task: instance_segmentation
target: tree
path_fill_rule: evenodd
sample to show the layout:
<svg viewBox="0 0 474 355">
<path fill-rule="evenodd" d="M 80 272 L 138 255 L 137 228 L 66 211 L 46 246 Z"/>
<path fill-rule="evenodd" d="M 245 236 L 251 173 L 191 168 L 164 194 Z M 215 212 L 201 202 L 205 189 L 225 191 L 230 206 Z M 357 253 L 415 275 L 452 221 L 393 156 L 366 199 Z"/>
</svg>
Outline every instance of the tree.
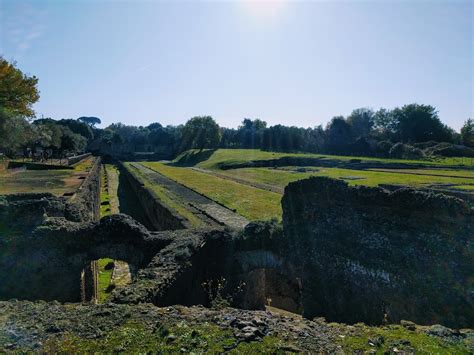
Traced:
<svg viewBox="0 0 474 355">
<path fill-rule="evenodd" d="M 58 121 L 57 120 L 57 124 L 62 125 L 67 127 L 74 133 L 79 134 L 84 137 L 88 140 L 92 140 L 94 138 L 94 134 L 92 126 L 87 123 L 83 121 L 71 119 L 62 119 Z"/>
<path fill-rule="evenodd" d="M 63 153 L 63 151 L 75 152 L 73 153 L 83 152 L 87 144 L 86 138 L 78 134 L 73 133 L 69 127 L 64 126 L 60 126 L 62 132 L 60 149 Z"/>
<path fill-rule="evenodd" d="M 392 113 L 392 111 L 382 108 L 374 114 L 374 127 L 378 137 L 385 140 L 397 140 L 396 136 L 398 131 L 398 123 L 396 119 Z"/>
<path fill-rule="evenodd" d="M 461 140 L 462 144 L 470 147 L 474 147 L 474 120 L 470 118 L 464 123 L 464 124 L 462 128 L 461 129 Z"/>
<path fill-rule="evenodd" d="M 351 127 L 344 118 L 343 116 L 338 116 L 333 118 L 326 128 L 327 143 L 327 147 L 330 152 L 339 153 L 343 153 L 347 152 L 349 146 L 352 140 L 352 136 Z"/>
<path fill-rule="evenodd" d="M 211 116 L 197 116 L 199 117 L 194 117 L 187 121 L 183 129 L 182 137 L 183 141 L 183 149 L 196 148 L 200 149 L 209 148 L 217 148 L 221 139 L 221 133 L 218 125 Z"/>
<path fill-rule="evenodd" d="M 367 137 L 371 131 L 374 124 L 374 113 L 371 109 L 365 108 L 360 108 L 352 111 L 351 115 L 347 117 L 347 122 L 351 127 L 352 134 L 354 139 L 362 137 Z"/>
<path fill-rule="evenodd" d="M 34 76 L 28 76 L 16 67 L 16 63 L 10 63 L 0 56 L 0 108 L 3 108 L 15 114 L 19 114 L 27 117 L 31 117 L 35 114 L 31 106 L 40 99 L 39 92 L 37 88 L 38 79 Z"/>
<path fill-rule="evenodd" d="M 17 113 L 14 113 L 4 108 L 0 107 L 0 151 L 4 152 L 8 155 L 14 155 L 20 148 L 24 147 L 34 140 L 35 133 L 28 121 L 21 115 Z"/>
<path fill-rule="evenodd" d="M 428 105 L 410 104 L 404 106 L 401 108 L 395 108 L 392 113 L 397 123 L 397 132 L 401 141 L 410 143 L 423 142 L 432 140 L 437 141 L 451 141 L 450 133 L 445 125 L 443 125 L 439 118 L 436 109 L 432 106 Z"/>
<path fill-rule="evenodd" d="M 95 124 L 100 124 L 101 122 L 100 118 L 95 117 L 91 117 L 81 116 L 83 117 L 79 117 L 77 120 L 85 123 L 92 127 L 93 126 L 97 125 Z"/>
<path fill-rule="evenodd" d="M 160 123 L 156 122 L 149 124 L 147 127 L 150 131 L 162 128 L 162 125 Z"/>
</svg>

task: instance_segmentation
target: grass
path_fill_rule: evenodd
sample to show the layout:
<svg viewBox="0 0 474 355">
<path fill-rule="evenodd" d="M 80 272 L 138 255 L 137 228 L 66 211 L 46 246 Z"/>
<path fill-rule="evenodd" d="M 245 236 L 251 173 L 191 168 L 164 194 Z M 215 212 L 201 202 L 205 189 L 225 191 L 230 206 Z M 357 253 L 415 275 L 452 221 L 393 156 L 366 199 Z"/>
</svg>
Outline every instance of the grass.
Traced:
<svg viewBox="0 0 474 355">
<path fill-rule="evenodd" d="M 113 270 L 113 268 L 107 270 L 106 267 L 109 263 L 113 262 L 113 259 L 107 258 L 104 258 L 97 260 L 98 270 L 98 303 L 104 303 L 110 295 L 110 288 Z"/>
<path fill-rule="evenodd" d="M 375 354 L 384 354 L 397 352 L 406 353 L 410 353 L 409 348 L 413 349 L 416 354 L 469 354 L 469 352 L 463 344 L 448 342 L 439 338 L 427 335 L 419 330 L 410 331 L 399 325 L 394 325 L 382 327 L 369 327 L 362 324 L 357 324 L 354 336 L 346 336 L 340 341 L 345 352 L 350 353 L 362 353 L 369 352 Z"/>
<path fill-rule="evenodd" d="M 281 219 L 281 195 L 273 192 L 263 190 L 211 175 L 186 168 L 172 166 L 157 162 L 145 162 L 141 163 L 186 186 L 235 211 L 239 214 L 251 220 L 260 220 L 274 218 Z"/>
<path fill-rule="evenodd" d="M 219 149 L 214 151 L 210 150 L 206 150 L 200 151 L 196 149 L 192 149 L 182 153 L 172 162 L 187 165 L 193 165 L 207 169 L 218 169 L 220 164 L 242 163 L 252 160 L 265 160 L 276 159 L 287 156 L 308 157 L 337 160 L 348 161 L 354 159 L 359 159 L 362 161 L 393 163 L 409 163 L 420 164 L 428 166 L 440 166 L 455 165 L 474 166 L 474 158 L 464 158 L 460 157 L 448 158 L 440 158 L 428 160 L 416 160 L 394 159 L 389 159 L 369 157 L 345 156 L 316 154 L 304 153 L 289 153 L 271 152 L 254 149 Z"/>
<path fill-rule="evenodd" d="M 464 190 L 468 190 L 473 191 L 474 189 L 474 184 L 472 185 L 455 185 L 450 187 L 454 189 Z"/>
<path fill-rule="evenodd" d="M 286 343 L 276 337 L 266 336 L 260 341 L 255 341 L 248 343 L 238 343 L 231 329 L 222 329 L 217 326 L 206 323 L 200 325 L 190 326 L 186 323 L 181 322 L 169 327 L 158 324 L 153 328 L 138 322 L 129 322 L 109 332 L 104 336 L 98 339 L 87 339 L 68 334 L 60 338 L 51 338 L 44 346 L 42 350 L 47 353 L 114 353 L 119 352 L 132 353 L 180 353 L 192 351 L 198 353 L 223 353 L 228 347 L 234 347 L 230 352 L 237 354 L 242 353 L 275 353 Z"/>
<path fill-rule="evenodd" d="M 456 183 L 456 189 L 474 190 L 474 172 L 466 170 L 447 169 L 442 167 L 448 164 L 460 163 L 454 158 L 445 159 L 440 162 L 426 161 L 420 161 L 428 165 L 426 169 L 378 169 L 362 170 L 335 168 L 302 167 L 284 167 L 276 169 L 268 168 L 246 168 L 227 170 L 219 170 L 219 163 L 238 163 L 258 159 L 272 159 L 287 155 L 296 155 L 303 156 L 303 154 L 287 154 L 247 149 L 243 150 L 220 149 L 215 151 L 210 150 L 201 152 L 196 150 L 188 151 L 176 158 L 173 165 L 156 162 L 146 162 L 142 164 L 194 190 L 235 211 L 241 215 L 251 220 L 260 220 L 275 217 L 281 220 L 281 192 L 288 183 L 314 176 L 324 176 L 347 181 L 349 185 L 377 186 L 382 184 L 401 185 L 415 187 L 428 187 L 434 184 L 439 185 L 452 185 Z M 175 165 L 179 162 L 218 173 L 221 177 L 191 169 L 187 167 Z M 275 192 L 257 188 L 264 185 L 273 186 Z M 324 156 L 333 159 L 355 159 L 352 157 Z M 364 160 L 397 161 L 386 159 L 363 158 Z M 312 154 L 307 154 L 305 156 L 323 156 Z M 222 175 L 228 176 L 225 180 Z"/>
<path fill-rule="evenodd" d="M 116 214 L 119 213 L 119 202 L 117 193 L 118 189 L 119 172 L 118 168 L 114 165 L 110 164 L 103 164 L 101 170 L 101 176 L 100 215 L 102 217 L 112 214 Z"/>
<path fill-rule="evenodd" d="M 427 165 L 427 169 L 378 169 L 362 170 L 335 168 L 302 167 L 260 168 L 246 168 L 227 170 L 219 170 L 220 163 L 239 163 L 259 159 L 273 159 L 288 155 L 324 157 L 332 159 L 350 160 L 355 157 L 326 156 L 311 154 L 291 154 L 270 152 L 248 149 L 221 149 L 200 151 L 194 150 L 185 152 L 176 158 L 172 165 L 158 162 L 146 162 L 142 164 L 206 196 L 251 220 L 261 220 L 275 217 L 281 220 L 281 194 L 288 183 L 314 176 L 324 176 L 347 181 L 349 185 L 377 186 L 382 184 L 401 185 L 415 187 L 428 187 L 432 185 L 444 185 L 451 186 L 456 183 L 455 189 L 466 190 L 474 190 L 474 172 L 467 170 L 446 169 L 446 165 L 459 163 L 463 158 L 448 158 L 437 161 L 410 161 Z M 411 162 L 404 160 L 397 160 L 370 158 L 361 158 L 365 160 Z M 189 165 L 208 170 L 211 174 L 190 169 Z M 273 191 L 257 188 L 266 186 L 274 187 Z M 159 189 L 159 186 L 153 185 L 152 189 Z M 218 173 L 220 176 L 213 175 L 212 172 Z M 177 162 L 185 166 L 178 166 Z M 228 176 L 226 180 L 222 175 Z"/>
<path fill-rule="evenodd" d="M 89 158 L 82 161 L 75 165 L 74 171 L 70 169 L 58 170 L 36 170 L 14 169 L 4 169 L 0 170 L 0 194 L 27 193 L 31 193 L 50 192 L 58 196 L 75 191 L 83 181 L 80 177 L 85 177 L 92 166 L 93 159 Z"/>
<path fill-rule="evenodd" d="M 298 172 L 296 168 L 281 169 L 259 168 L 244 168 L 227 171 L 222 171 L 221 174 L 237 177 L 250 183 L 262 183 L 282 188 L 284 188 L 288 183 L 313 176 L 323 176 L 346 180 L 351 185 L 377 186 L 380 184 L 391 184 L 411 186 L 415 187 L 428 186 L 432 184 L 453 184 L 453 182 L 459 183 L 460 187 L 464 184 L 474 183 L 474 178 L 463 177 L 459 178 L 454 178 L 436 175 L 425 175 L 405 174 L 397 172 L 364 170 L 358 170 L 334 168 L 310 168 L 308 172 Z M 449 174 L 449 171 L 443 171 L 444 173 Z"/>
<path fill-rule="evenodd" d="M 124 163 L 124 167 L 132 174 L 140 180 L 144 185 L 144 187 L 151 191 L 160 201 L 170 209 L 175 211 L 179 215 L 187 219 L 193 226 L 198 227 L 203 226 L 203 222 L 198 218 L 190 211 L 186 207 L 186 201 L 182 201 L 178 197 L 159 185 L 155 184 L 147 178 L 147 176 L 132 166 L 128 163 Z"/>
<path fill-rule="evenodd" d="M 105 169 L 105 168 L 104 164 L 101 168 L 101 183 L 100 204 L 100 215 L 101 219 L 103 217 L 111 214 L 110 197 L 108 189 L 108 181 Z"/>
</svg>

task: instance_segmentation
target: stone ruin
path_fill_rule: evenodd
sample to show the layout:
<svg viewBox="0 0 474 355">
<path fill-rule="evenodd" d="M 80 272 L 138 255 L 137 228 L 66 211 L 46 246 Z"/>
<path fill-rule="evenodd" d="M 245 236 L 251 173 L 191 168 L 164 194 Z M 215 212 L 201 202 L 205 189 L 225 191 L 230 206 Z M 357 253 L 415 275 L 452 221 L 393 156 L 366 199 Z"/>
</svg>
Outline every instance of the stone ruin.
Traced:
<svg viewBox="0 0 474 355">
<path fill-rule="evenodd" d="M 149 302 L 158 306 L 211 304 L 217 292 L 233 306 L 249 309 L 263 309 L 267 304 L 309 317 L 323 316 L 331 321 L 379 324 L 409 319 L 422 324 L 442 323 L 453 327 L 474 327 L 472 276 L 474 272 L 473 211 L 464 200 L 439 194 L 403 188 L 392 192 L 379 188 L 349 187 L 345 182 L 324 178 L 312 178 L 291 183 L 286 187 L 283 199 L 283 228 L 275 222 L 250 223 L 243 231 L 231 230 L 225 227 L 212 229 L 182 229 L 151 232 L 128 215 L 114 215 L 97 220 L 100 181 L 96 168 L 75 197 L 67 201 L 50 195 L 27 195 L 6 197 L 1 201 L 0 214 L 20 226 L 14 242 L 2 241 L 7 249 L 0 253 L 0 299 L 58 300 L 65 302 L 80 302 L 81 287 L 94 287 L 93 283 L 82 283 L 78 280 L 93 260 L 105 257 L 126 261 L 135 270 L 131 284 L 114 290 L 110 302 L 133 304 Z M 204 287 L 219 279 L 222 286 L 211 289 Z"/>
</svg>

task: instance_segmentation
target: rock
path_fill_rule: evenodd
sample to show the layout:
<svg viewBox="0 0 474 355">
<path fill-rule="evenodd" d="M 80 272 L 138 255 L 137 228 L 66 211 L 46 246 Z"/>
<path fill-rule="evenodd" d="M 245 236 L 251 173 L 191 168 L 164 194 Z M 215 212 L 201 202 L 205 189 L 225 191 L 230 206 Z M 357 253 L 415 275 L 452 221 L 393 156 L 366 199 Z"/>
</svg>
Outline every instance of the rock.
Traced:
<svg viewBox="0 0 474 355">
<path fill-rule="evenodd" d="M 376 337 L 369 338 L 368 341 L 369 345 L 377 347 L 381 347 L 385 340 L 383 336 L 374 336 Z"/>
<path fill-rule="evenodd" d="M 401 320 L 400 323 L 405 329 L 413 331 L 416 330 L 416 326 L 415 323 L 411 322 L 412 321 Z"/>
<path fill-rule="evenodd" d="M 459 331 L 448 328 L 439 324 L 437 324 L 432 326 L 426 331 L 428 335 L 436 336 L 441 337 L 445 337 L 460 336 L 461 334 Z"/>
<path fill-rule="evenodd" d="M 263 327 L 267 327 L 267 323 L 261 319 L 257 317 L 256 317 L 252 319 L 252 323 L 256 325 L 256 326 Z"/>
<path fill-rule="evenodd" d="M 245 326 L 238 335 L 238 337 L 243 339 L 245 341 L 252 341 L 263 336 L 263 334 L 257 327 L 249 326 Z"/>
</svg>

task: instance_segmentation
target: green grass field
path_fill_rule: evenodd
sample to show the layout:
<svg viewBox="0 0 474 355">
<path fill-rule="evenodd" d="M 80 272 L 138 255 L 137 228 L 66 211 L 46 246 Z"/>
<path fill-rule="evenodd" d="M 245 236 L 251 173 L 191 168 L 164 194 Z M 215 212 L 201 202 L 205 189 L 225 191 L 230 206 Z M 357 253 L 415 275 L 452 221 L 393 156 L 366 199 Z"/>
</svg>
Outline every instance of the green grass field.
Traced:
<svg viewBox="0 0 474 355">
<path fill-rule="evenodd" d="M 229 208 L 234 210 L 241 215 L 251 220 L 269 219 L 274 217 L 281 218 L 281 204 L 280 206 L 281 195 L 276 193 L 259 189 L 232 181 L 227 180 L 201 172 L 186 168 L 170 166 L 159 162 L 147 162 L 142 164 L 151 168 L 176 181 L 196 191 Z"/>
<path fill-rule="evenodd" d="M 425 160 L 384 159 L 382 158 L 366 157 L 346 156 L 329 155 L 302 153 L 289 153 L 271 152 L 254 149 L 232 149 L 202 150 L 192 149 L 179 154 L 173 162 L 178 164 L 191 165 L 207 169 L 218 169 L 220 164 L 243 163 L 252 160 L 267 160 L 290 156 L 297 157 L 308 157 L 346 161 L 357 159 L 369 162 L 402 163 L 409 163 L 420 164 L 428 166 L 445 166 L 449 165 L 470 166 L 474 167 L 474 158 L 464 158 L 460 157 Z"/>
<path fill-rule="evenodd" d="M 400 185 L 415 187 L 428 187 L 432 185 L 451 187 L 459 190 L 472 191 L 474 187 L 474 170 L 448 169 L 446 165 L 461 164 L 463 158 L 456 158 L 444 159 L 438 162 L 432 161 L 412 161 L 425 164 L 427 168 L 407 169 L 373 169 L 365 170 L 317 167 L 294 167 L 288 166 L 276 168 L 245 168 L 226 170 L 219 170 L 219 164 L 240 163 L 251 160 L 272 159 L 290 155 L 305 156 L 322 156 L 311 154 L 290 154 L 238 149 L 239 150 L 221 149 L 215 151 L 207 150 L 201 151 L 193 150 L 185 152 L 179 156 L 170 164 L 159 162 L 147 162 L 142 164 L 206 196 L 251 220 L 257 220 L 273 218 L 281 219 L 281 195 L 284 188 L 288 183 L 313 176 L 324 176 L 347 181 L 349 185 L 377 186 L 381 184 Z M 406 160 L 397 160 L 366 158 L 360 158 L 364 160 L 372 160 L 392 162 L 396 161 L 407 162 Z M 326 156 L 330 159 L 354 160 L 354 157 L 346 157 Z M 155 190 L 160 186 L 153 186 Z"/>
<path fill-rule="evenodd" d="M 434 184 L 451 184 L 456 183 L 460 185 L 469 184 L 474 184 L 474 177 L 453 177 L 434 175 L 417 175 L 416 173 L 408 174 L 402 172 L 398 172 L 363 170 L 358 170 L 334 168 L 310 168 L 308 172 L 298 172 L 298 168 L 293 167 L 290 169 L 254 168 L 246 168 L 223 171 L 220 173 L 232 177 L 237 177 L 250 183 L 262 183 L 279 187 L 284 188 L 288 183 L 313 176 L 324 176 L 347 181 L 351 185 L 355 185 L 376 186 L 380 184 L 392 184 L 419 187 L 428 186 Z M 450 170 L 440 170 L 437 174 L 450 174 Z M 453 176 L 457 176 L 455 171 Z"/>
</svg>

